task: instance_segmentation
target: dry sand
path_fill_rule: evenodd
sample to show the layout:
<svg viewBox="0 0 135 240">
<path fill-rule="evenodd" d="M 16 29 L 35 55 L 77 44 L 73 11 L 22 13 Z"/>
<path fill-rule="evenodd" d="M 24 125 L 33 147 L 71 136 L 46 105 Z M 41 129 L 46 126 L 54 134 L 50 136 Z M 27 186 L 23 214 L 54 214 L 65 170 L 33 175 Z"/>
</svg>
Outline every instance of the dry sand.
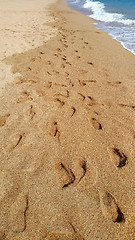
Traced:
<svg viewBox="0 0 135 240">
<path fill-rule="evenodd" d="M 50 23 L 49 29 L 56 29 L 57 35 L 41 46 L 23 53 L 19 53 L 5 59 L 4 64 L 12 65 L 12 74 L 19 74 L 12 83 L 6 85 L 1 102 L 0 116 L 1 180 L 1 207 L 0 230 L 0 239 L 15 240 L 25 239 L 30 240 L 97 240 L 133 240 L 135 236 L 135 178 L 134 174 L 135 166 L 135 84 L 135 56 L 126 50 L 117 42 L 106 34 L 96 29 L 92 24 L 93 20 L 79 13 L 70 10 L 62 0 L 50 8 L 51 14 L 51 19 L 55 19 L 55 23 Z M 37 30 L 36 40 L 38 35 L 41 30 Z"/>
<path fill-rule="evenodd" d="M 56 29 L 49 26 L 48 23 L 55 21 L 49 14 L 48 6 L 57 1 L 53 0 L 47 1 L 41 0 L 37 2 L 36 0 L 0 0 L 0 97 L 5 89 L 7 83 L 12 81 L 18 74 L 15 76 L 10 72 L 10 66 L 7 66 L 3 63 L 3 59 L 16 53 L 20 53 L 37 47 L 42 45 L 46 41 L 48 40 L 56 34 Z"/>
</svg>

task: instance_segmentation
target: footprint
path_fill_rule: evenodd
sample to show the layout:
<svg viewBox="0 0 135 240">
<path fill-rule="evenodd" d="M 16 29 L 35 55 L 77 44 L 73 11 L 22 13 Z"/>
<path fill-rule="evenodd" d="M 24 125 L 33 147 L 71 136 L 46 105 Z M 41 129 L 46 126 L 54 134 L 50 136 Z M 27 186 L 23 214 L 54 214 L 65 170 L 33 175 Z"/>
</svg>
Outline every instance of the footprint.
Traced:
<svg viewBox="0 0 135 240">
<path fill-rule="evenodd" d="M 75 176 L 71 169 L 66 167 L 61 161 L 60 163 L 58 163 L 56 164 L 56 168 L 59 172 L 59 179 L 63 189 L 64 188 L 65 188 L 74 183 L 75 179 Z"/>
<path fill-rule="evenodd" d="M 63 51 L 59 48 L 57 48 L 56 51 L 61 52 Z"/>
<path fill-rule="evenodd" d="M 86 173 L 86 169 L 87 171 L 86 166 L 86 161 L 83 159 L 75 159 L 74 162 L 74 167 L 73 167 L 76 179 L 76 182 L 79 183 L 85 175 Z"/>
<path fill-rule="evenodd" d="M 87 85 L 87 83 L 95 83 L 97 81 L 95 80 L 87 80 L 83 81 L 80 81 L 80 85 L 85 86 L 83 85 Z"/>
<path fill-rule="evenodd" d="M 83 94 L 79 93 L 78 92 L 79 98 L 80 100 L 84 101 L 85 100 L 85 96 Z"/>
<path fill-rule="evenodd" d="M 71 117 L 75 114 L 76 110 L 74 107 L 71 107 L 72 111 L 72 113 Z"/>
<path fill-rule="evenodd" d="M 93 65 L 93 63 L 91 62 L 87 62 L 88 64 Z"/>
<path fill-rule="evenodd" d="M 51 65 L 51 61 L 46 61 L 45 64 L 47 65 Z"/>
<path fill-rule="evenodd" d="M 42 54 L 46 54 L 42 51 L 40 51 L 39 54 L 44 55 Z"/>
<path fill-rule="evenodd" d="M 60 107 L 64 106 L 65 102 L 63 101 L 58 98 L 57 98 L 53 101 L 55 101 L 58 107 Z"/>
<path fill-rule="evenodd" d="M 65 74 L 68 78 L 69 74 L 69 73 L 65 72 Z"/>
<path fill-rule="evenodd" d="M 62 60 L 66 61 L 67 60 L 66 57 L 63 57 Z"/>
<path fill-rule="evenodd" d="M 58 75 L 59 73 L 59 71 L 53 70 L 54 73 Z"/>
<path fill-rule="evenodd" d="M 67 98 L 69 97 L 69 92 L 70 91 L 66 90 L 66 94 L 65 95 L 60 93 L 53 95 L 55 96 L 59 96 L 57 97 L 61 96 Z"/>
<path fill-rule="evenodd" d="M 25 118 L 28 120 L 32 120 L 36 114 L 33 108 L 33 106 L 32 104 L 28 110 L 27 110 L 25 114 Z"/>
<path fill-rule="evenodd" d="M 69 62 L 67 62 L 65 63 L 71 66 L 72 64 Z"/>
<path fill-rule="evenodd" d="M 6 148 L 11 151 L 12 150 L 13 150 L 19 145 L 20 145 L 25 134 L 15 134 L 11 136 L 10 137 L 8 143 L 7 141 L 8 145 L 6 143 L 5 148 Z"/>
<path fill-rule="evenodd" d="M 2 240 L 6 239 L 6 235 L 3 229 L 2 231 L 0 228 L 0 240 Z"/>
<path fill-rule="evenodd" d="M 79 80 L 79 84 L 82 86 L 85 86 L 87 84 L 83 81 Z"/>
<path fill-rule="evenodd" d="M 26 213 L 28 209 L 28 196 L 26 194 L 22 193 L 21 193 L 13 204 L 10 209 L 10 217 L 9 215 L 10 224 L 12 231 L 14 231 L 16 233 L 20 233 L 25 231 L 27 225 L 26 218 Z"/>
<path fill-rule="evenodd" d="M 124 107 L 128 107 L 134 109 L 135 109 L 135 106 L 133 105 L 120 104 L 118 104 L 119 106 Z"/>
<path fill-rule="evenodd" d="M 31 67 L 27 67 L 27 70 L 30 71 L 32 70 Z"/>
<path fill-rule="evenodd" d="M 53 75 L 48 71 L 47 70 L 47 74 L 51 76 Z"/>
<path fill-rule="evenodd" d="M 92 83 L 95 83 L 97 81 L 95 80 L 88 80 L 84 81 L 90 83 L 88 82 Z"/>
<path fill-rule="evenodd" d="M 0 116 L 0 127 L 4 126 L 6 123 L 7 118 L 11 115 L 9 114 L 5 114 L 7 115 Z"/>
<path fill-rule="evenodd" d="M 48 82 L 46 86 L 46 88 L 51 88 L 52 86 L 52 82 Z"/>
<path fill-rule="evenodd" d="M 47 127 L 47 130 L 49 134 L 50 135 L 54 137 L 58 137 L 57 138 L 60 144 L 60 132 L 58 128 L 58 125 L 56 121 L 53 121 L 49 123 Z"/>
<path fill-rule="evenodd" d="M 74 85 L 70 79 L 69 82 L 69 86 L 74 87 Z"/>
<path fill-rule="evenodd" d="M 69 231 L 69 233 L 66 231 L 61 232 L 63 231 L 59 232 L 52 232 L 48 233 L 43 236 L 42 235 L 42 240 L 83 240 L 85 239 L 81 237 L 80 234 L 76 233 L 70 233 Z"/>
<path fill-rule="evenodd" d="M 106 82 L 112 86 L 116 86 L 121 84 L 123 82 L 117 81 L 119 82 L 108 82 L 110 81 Z"/>
<path fill-rule="evenodd" d="M 97 115 L 99 115 L 99 113 L 95 111 L 93 112 Z"/>
<path fill-rule="evenodd" d="M 81 73 L 79 74 L 85 74 L 89 72 L 86 70 L 81 69 L 77 71 Z"/>
<path fill-rule="evenodd" d="M 63 47 L 68 48 L 68 45 L 66 44 L 63 45 L 65 46 Z"/>
<path fill-rule="evenodd" d="M 34 98 L 30 97 L 30 93 L 29 93 L 26 91 L 22 92 L 22 95 L 18 98 L 17 103 L 21 103 L 27 101 L 27 100 L 32 101 L 33 99 Z"/>
<path fill-rule="evenodd" d="M 102 126 L 95 118 L 91 118 L 90 120 L 93 126 L 96 130 L 102 130 Z"/>
<path fill-rule="evenodd" d="M 36 83 L 36 81 L 31 79 L 28 80 L 20 78 L 18 82 L 16 82 L 16 84 L 20 85 L 18 84 L 29 83 L 34 83 L 32 84 Z"/>
<path fill-rule="evenodd" d="M 55 86 L 66 87 L 68 86 L 64 84 L 62 84 L 54 83 Z"/>
<path fill-rule="evenodd" d="M 31 57 L 30 62 L 35 62 L 36 58 L 32 58 Z"/>
<path fill-rule="evenodd" d="M 111 150 L 112 160 L 115 166 L 119 168 L 121 168 L 125 166 L 128 162 L 127 160 L 127 156 L 122 152 L 118 149 L 116 148 L 112 148 Z"/>
<path fill-rule="evenodd" d="M 18 139 L 14 147 L 15 148 L 18 146 L 21 141 L 23 137 L 23 135 L 19 135 L 18 138 Z"/>
<path fill-rule="evenodd" d="M 61 68 L 65 68 L 65 65 L 63 64 L 62 63 Z"/>
<path fill-rule="evenodd" d="M 96 105 L 96 101 L 93 97 L 89 96 L 87 96 L 87 105 L 90 106 Z"/>
<path fill-rule="evenodd" d="M 86 82 L 96 82 L 96 80 L 86 80 Z"/>
<path fill-rule="evenodd" d="M 57 127 L 57 123 L 58 122 L 54 121 L 48 124 L 48 131 L 50 135 L 55 137 L 56 136 L 58 131 Z"/>
<path fill-rule="evenodd" d="M 106 191 L 101 191 L 101 190 L 99 191 L 100 203 L 103 215 L 109 220 L 112 220 L 113 222 L 117 222 L 119 223 L 124 222 L 124 216 L 117 204 L 115 199 L 110 193 Z"/>
</svg>

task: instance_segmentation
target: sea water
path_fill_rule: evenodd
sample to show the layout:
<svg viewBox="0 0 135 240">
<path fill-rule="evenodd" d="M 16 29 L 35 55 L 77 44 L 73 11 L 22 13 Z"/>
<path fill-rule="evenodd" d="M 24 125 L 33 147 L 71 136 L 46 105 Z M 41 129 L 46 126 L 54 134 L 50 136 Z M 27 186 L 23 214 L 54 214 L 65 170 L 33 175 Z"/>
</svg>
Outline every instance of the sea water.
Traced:
<svg viewBox="0 0 135 240">
<path fill-rule="evenodd" d="M 135 0 L 99 0 L 101 1 L 93 0 L 67 0 L 67 1 L 69 5 L 72 9 L 80 11 L 90 17 L 96 20 L 96 21 L 95 25 L 100 29 L 106 32 L 111 35 L 114 39 L 118 40 L 123 46 L 123 47 L 127 49 L 135 55 Z"/>
</svg>

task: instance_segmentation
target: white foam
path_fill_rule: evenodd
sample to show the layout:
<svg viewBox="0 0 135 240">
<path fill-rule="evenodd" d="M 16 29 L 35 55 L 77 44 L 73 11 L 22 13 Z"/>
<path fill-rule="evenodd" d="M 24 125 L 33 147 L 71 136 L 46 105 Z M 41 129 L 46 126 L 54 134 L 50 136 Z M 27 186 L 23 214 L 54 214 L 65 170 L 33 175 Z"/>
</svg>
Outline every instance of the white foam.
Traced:
<svg viewBox="0 0 135 240">
<path fill-rule="evenodd" d="M 85 8 L 90 8 L 92 12 L 92 14 L 88 16 L 100 22 L 94 24 L 100 29 L 107 32 L 115 39 L 121 43 L 123 47 L 132 53 L 135 54 L 135 40 L 134 42 L 135 36 L 135 20 L 130 19 L 126 19 L 124 15 L 122 14 L 114 13 L 110 13 L 106 12 L 105 7 L 105 5 L 99 1 L 85 0 L 85 4 L 82 6 Z"/>
<path fill-rule="evenodd" d="M 114 39 L 120 42 L 123 47 L 127 50 L 134 54 L 135 56 L 135 50 L 131 49 L 130 42 L 129 43 L 125 41 L 123 41 L 120 39 L 119 39 L 117 35 L 113 34 L 110 33 L 110 34 L 113 38 Z M 126 38 L 127 40 L 127 37 Z"/>
<path fill-rule="evenodd" d="M 123 47 L 127 50 L 131 52 L 131 53 L 135 55 L 135 51 L 131 49 L 130 45 L 126 44 L 128 43 L 122 41 L 117 38 L 118 37 L 113 34 L 109 34 L 113 37 L 112 38 L 120 42 Z M 127 45 L 128 45 L 128 46 L 127 47 Z"/>
<path fill-rule="evenodd" d="M 73 3 L 81 5 L 83 4 L 83 7 L 87 9 L 90 9 L 92 13 L 92 14 L 88 16 L 98 21 L 94 25 L 98 26 L 96 27 L 106 32 L 110 35 L 111 35 L 113 39 L 115 39 L 121 43 L 123 47 L 135 55 L 135 20 L 130 19 L 126 19 L 126 18 L 123 14 L 113 13 L 106 12 L 105 7 L 105 5 L 99 1 L 87 0 L 72 0 L 72 4 Z M 86 2 L 85 3 L 85 4 L 82 3 Z"/>
<path fill-rule="evenodd" d="M 127 25 L 135 25 L 135 20 L 130 19 L 126 19 L 123 14 L 113 13 L 109 13 L 105 11 L 105 5 L 99 1 L 86 0 L 85 5 L 84 3 L 84 8 L 91 8 L 91 9 L 93 13 L 93 14 L 89 15 L 96 20 L 107 22 L 116 22 L 121 23 Z"/>
</svg>

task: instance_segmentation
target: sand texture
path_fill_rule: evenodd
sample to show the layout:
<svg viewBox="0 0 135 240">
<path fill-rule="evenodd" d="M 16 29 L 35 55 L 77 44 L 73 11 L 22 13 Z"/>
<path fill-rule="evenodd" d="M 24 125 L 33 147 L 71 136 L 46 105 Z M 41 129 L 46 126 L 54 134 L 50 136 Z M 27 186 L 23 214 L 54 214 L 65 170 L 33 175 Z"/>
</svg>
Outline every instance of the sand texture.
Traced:
<svg viewBox="0 0 135 240">
<path fill-rule="evenodd" d="M 13 81 L 14 77 L 18 76 L 18 74 L 14 75 L 10 72 L 10 66 L 6 66 L 2 60 L 7 57 L 12 55 L 16 53 L 20 53 L 36 47 L 41 46 L 44 42 L 48 40 L 56 34 L 56 29 L 48 25 L 55 20 L 50 16 L 48 6 L 56 1 L 54 0 L 49 0 L 47 1 L 41 0 L 37 2 L 36 0 L 0 0 L 0 97 L 5 90 L 6 84 Z"/>
<path fill-rule="evenodd" d="M 13 240 L 117 240 L 135 240 L 135 117 L 135 56 L 126 50 L 117 42 L 101 31 L 96 29 L 89 18 L 68 8 L 64 1 L 59 1 L 50 7 L 50 18 L 55 21 L 49 24 L 50 29 L 56 29 L 56 35 L 42 45 L 21 53 L 15 54 L 4 59 L 4 64 L 10 65 L 15 80 L 7 84 L 1 100 L 0 117 L 0 168 L 1 190 L 0 200 L 1 204 L 0 215 L 0 239 Z"/>
</svg>

